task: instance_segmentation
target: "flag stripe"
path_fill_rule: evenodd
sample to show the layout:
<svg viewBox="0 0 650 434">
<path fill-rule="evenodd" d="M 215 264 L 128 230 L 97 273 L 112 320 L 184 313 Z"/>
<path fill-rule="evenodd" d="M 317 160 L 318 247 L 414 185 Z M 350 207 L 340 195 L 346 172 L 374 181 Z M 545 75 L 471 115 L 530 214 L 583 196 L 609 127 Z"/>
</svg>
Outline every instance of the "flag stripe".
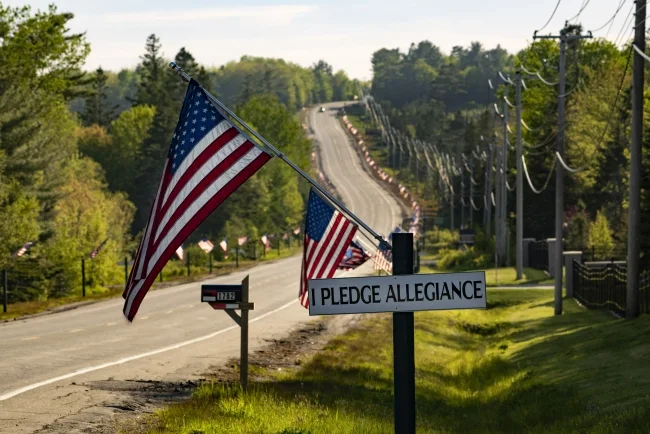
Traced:
<svg viewBox="0 0 650 434">
<path fill-rule="evenodd" d="M 250 144 L 251 150 L 243 156 L 234 164 L 229 167 L 226 171 L 222 173 L 214 180 L 208 178 L 206 182 L 209 186 L 202 191 L 198 188 L 194 189 L 189 195 L 186 201 L 183 208 L 178 207 L 180 211 L 174 213 L 174 223 L 166 228 L 164 237 L 156 241 L 156 248 L 152 256 L 152 261 L 155 262 L 165 249 L 194 216 L 211 200 L 215 197 L 220 197 L 229 195 L 232 191 L 221 191 L 225 188 L 231 186 L 230 182 L 239 175 L 247 172 L 247 168 L 262 154 L 262 151 Z"/>
<path fill-rule="evenodd" d="M 237 164 L 239 160 L 253 148 L 257 149 L 252 143 L 247 141 L 242 136 L 238 136 L 238 138 L 234 139 L 226 146 L 210 158 L 185 185 L 177 186 L 181 188 L 170 199 L 161 210 L 160 214 L 162 218 L 156 232 L 155 243 L 159 243 L 160 234 L 169 229 L 170 222 L 175 222 L 198 197 L 217 179 Z"/>
<path fill-rule="evenodd" d="M 310 257 L 310 266 L 307 270 L 307 276 L 310 278 L 319 271 L 323 255 L 330 249 L 329 238 L 329 234 L 333 231 L 337 231 L 339 228 L 339 223 L 342 217 L 339 212 L 335 212 L 335 217 L 331 219 L 320 241 L 315 245 L 316 249 Z"/>
<path fill-rule="evenodd" d="M 168 188 L 165 192 L 164 202 L 165 210 L 170 206 L 171 199 L 173 199 L 179 190 L 191 180 L 196 177 L 197 171 L 202 168 L 205 170 L 205 164 L 213 159 L 216 154 L 224 158 L 228 155 L 228 151 L 237 148 L 230 143 L 239 136 L 238 144 L 243 143 L 246 139 L 235 128 L 231 128 L 209 144 L 203 152 L 194 158 L 194 154 L 189 156 L 183 160 L 183 165 L 189 165 L 188 169 L 179 177 L 180 169 L 175 173 Z"/>
<path fill-rule="evenodd" d="M 212 154 L 211 150 L 217 142 L 219 148 L 239 133 L 228 121 L 224 120 L 218 124 L 201 139 L 186 158 L 182 161 L 172 179 L 168 191 L 166 191 L 163 203 L 166 203 L 171 191 L 182 179 L 187 174 L 192 174 L 191 168 L 196 160 L 200 160 L 201 156 L 208 150 L 208 155 Z"/>
<path fill-rule="evenodd" d="M 149 262 L 149 273 L 145 279 L 139 282 L 130 293 L 124 308 L 124 312 L 127 318 L 132 321 L 148 289 L 159 272 L 178 246 L 189 236 L 196 226 L 202 222 L 216 207 L 269 160 L 272 156 L 255 147 L 259 154 L 244 168 L 247 170 L 241 170 L 226 186 L 222 188 L 211 198 L 205 204 L 185 225 L 176 236 L 158 256 L 155 261 L 153 257 Z"/>
</svg>

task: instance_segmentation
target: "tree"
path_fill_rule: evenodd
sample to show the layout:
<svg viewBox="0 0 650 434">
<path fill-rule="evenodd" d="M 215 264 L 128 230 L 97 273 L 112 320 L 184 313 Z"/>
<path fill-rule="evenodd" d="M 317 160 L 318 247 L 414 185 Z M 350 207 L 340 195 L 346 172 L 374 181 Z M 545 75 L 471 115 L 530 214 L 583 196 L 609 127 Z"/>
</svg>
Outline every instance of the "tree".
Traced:
<svg viewBox="0 0 650 434">
<path fill-rule="evenodd" d="M 593 248 L 598 254 L 600 256 L 606 258 L 610 256 L 614 248 L 614 244 L 611 230 L 608 221 L 603 212 L 597 212 L 595 220 L 589 224 L 588 239 L 589 247 Z"/>
<path fill-rule="evenodd" d="M 85 104 L 84 111 L 82 115 L 82 119 L 86 125 L 96 124 L 102 126 L 107 127 L 113 117 L 114 108 L 107 105 L 107 83 L 108 77 L 100 66 L 95 72 L 92 84 L 92 94 L 85 98 Z"/>
</svg>

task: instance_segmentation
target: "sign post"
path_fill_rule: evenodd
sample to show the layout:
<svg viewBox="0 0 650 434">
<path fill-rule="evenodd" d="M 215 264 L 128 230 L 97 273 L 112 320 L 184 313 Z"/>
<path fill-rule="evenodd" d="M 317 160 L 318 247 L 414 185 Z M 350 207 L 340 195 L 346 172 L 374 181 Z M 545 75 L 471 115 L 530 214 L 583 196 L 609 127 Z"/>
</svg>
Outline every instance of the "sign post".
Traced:
<svg viewBox="0 0 650 434">
<path fill-rule="evenodd" d="M 394 388 L 394 419 L 395 433 L 415 434 L 415 373 L 414 350 L 414 312 L 394 312 L 393 317 Z M 393 275 L 411 275 L 414 269 L 413 258 L 413 236 L 409 233 L 394 233 L 393 238 Z"/>
<path fill-rule="evenodd" d="M 364 277 L 309 280 L 309 316 L 366 313 L 393 312 L 394 390 L 395 434 L 415 434 L 415 374 L 414 351 L 414 311 L 466 309 L 486 309 L 486 284 L 484 271 L 443 274 L 413 274 L 414 257 L 412 233 L 394 233 L 393 238 L 393 275 Z"/>
<path fill-rule="evenodd" d="M 249 303 L 249 276 L 247 275 L 240 285 L 201 285 L 201 301 L 209 303 L 215 310 L 224 310 L 240 327 L 241 332 L 240 357 L 240 384 L 244 392 L 247 388 L 248 382 L 248 342 L 249 310 L 254 310 L 254 303 Z M 241 310 L 241 315 L 238 315 L 234 310 Z"/>
</svg>

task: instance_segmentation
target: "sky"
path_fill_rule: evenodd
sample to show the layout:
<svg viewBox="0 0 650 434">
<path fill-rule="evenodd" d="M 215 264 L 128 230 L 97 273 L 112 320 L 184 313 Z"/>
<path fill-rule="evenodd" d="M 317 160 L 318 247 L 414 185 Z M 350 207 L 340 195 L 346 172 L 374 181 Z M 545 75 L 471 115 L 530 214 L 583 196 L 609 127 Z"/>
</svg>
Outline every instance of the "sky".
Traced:
<svg viewBox="0 0 650 434">
<path fill-rule="evenodd" d="M 60 11 L 72 12 L 75 16 L 70 25 L 72 32 L 85 32 L 92 49 L 85 68 L 92 70 L 101 65 L 104 69 L 116 70 L 137 65 L 148 35 L 155 33 L 161 39 L 164 55 L 170 59 L 182 46 L 190 51 L 200 63 L 209 66 L 218 66 L 246 55 L 281 58 L 308 67 L 322 58 L 336 69 L 343 69 L 353 78 L 370 79 L 372 75 L 370 60 L 373 52 L 381 48 L 399 48 L 406 51 L 411 43 L 427 39 L 448 53 L 455 45 L 467 46 L 474 41 L 479 41 L 489 49 L 499 44 L 510 52 L 519 50 L 532 41 L 533 32 L 546 24 L 558 0 L 429 0 L 369 1 L 339 0 L 322 1 L 260 0 L 241 0 L 235 3 L 218 0 L 196 0 L 181 2 L 176 0 L 35 0 L 28 2 L 11 0 L 0 1 L 6 5 L 18 6 L 29 5 L 34 9 L 45 9 L 49 3 L 55 3 Z M 579 18 L 586 30 L 600 28 L 624 1 L 610 31 L 608 26 L 594 33 L 595 37 L 627 39 L 632 27 L 631 20 L 624 26 L 633 5 L 633 0 L 560 0 L 560 4 L 554 17 L 542 33 L 557 32 L 566 20 L 575 16 L 586 1 L 586 5 Z"/>
</svg>

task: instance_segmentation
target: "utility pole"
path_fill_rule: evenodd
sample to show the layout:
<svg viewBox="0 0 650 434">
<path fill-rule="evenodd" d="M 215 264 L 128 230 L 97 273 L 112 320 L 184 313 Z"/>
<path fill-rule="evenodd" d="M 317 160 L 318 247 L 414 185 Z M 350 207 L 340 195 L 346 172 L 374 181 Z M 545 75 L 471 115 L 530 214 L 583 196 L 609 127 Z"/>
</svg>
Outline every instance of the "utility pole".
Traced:
<svg viewBox="0 0 650 434">
<path fill-rule="evenodd" d="M 473 203 L 473 196 L 474 192 L 473 185 L 473 161 L 472 154 L 470 154 L 470 187 L 469 198 L 470 196 L 469 205 L 469 229 L 473 229 L 473 219 L 474 211 L 472 203 Z"/>
<path fill-rule="evenodd" d="M 492 183 L 493 161 L 493 145 L 488 143 L 488 156 L 486 166 L 486 178 L 487 180 L 485 192 L 485 201 L 484 205 L 486 209 L 486 225 L 485 227 L 487 238 L 490 238 L 491 234 L 492 218 Z"/>
<path fill-rule="evenodd" d="M 501 156 L 500 169 L 501 174 L 500 181 L 500 202 L 498 205 L 500 209 L 499 212 L 499 237 L 497 245 L 498 245 L 498 256 L 502 259 L 506 256 L 506 246 L 507 240 L 506 236 L 507 228 L 507 180 L 507 167 L 508 145 L 508 106 L 505 100 L 508 90 L 508 83 L 506 82 L 504 91 L 503 114 L 503 144 Z"/>
<path fill-rule="evenodd" d="M 639 283 L 640 275 L 639 271 L 640 253 L 640 192 L 642 161 L 642 155 L 641 151 L 643 135 L 643 113 L 644 73 L 645 61 L 641 55 L 634 50 L 632 102 L 632 137 L 630 161 L 630 189 L 628 219 L 627 285 L 626 292 L 626 319 L 636 318 L 639 313 Z M 645 16 L 646 0 L 636 0 L 634 45 L 641 53 L 645 52 Z"/>
<path fill-rule="evenodd" d="M 555 273 L 554 310 L 555 315 L 562 315 L 563 273 L 563 244 L 564 202 L 564 167 L 560 164 L 556 164 L 556 173 L 555 236 L 556 241 L 555 246 L 556 248 L 554 270 Z M 565 102 L 566 84 L 566 42 L 581 39 L 593 38 L 590 31 L 588 35 L 567 35 L 566 23 L 565 28 L 561 30 L 560 35 L 555 35 L 538 36 L 535 31 L 532 39 L 560 39 L 559 80 L 557 152 L 560 157 L 564 157 Z"/>
<path fill-rule="evenodd" d="M 522 141 L 521 112 L 521 90 L 522 82 L 521 71 L 517 70 L 515 75 L 516 97 L 516 169 L 517 173 L 516 186 L 516 280 L 521 280 L 523 277 L 523 186 Z"/>
</svg>

